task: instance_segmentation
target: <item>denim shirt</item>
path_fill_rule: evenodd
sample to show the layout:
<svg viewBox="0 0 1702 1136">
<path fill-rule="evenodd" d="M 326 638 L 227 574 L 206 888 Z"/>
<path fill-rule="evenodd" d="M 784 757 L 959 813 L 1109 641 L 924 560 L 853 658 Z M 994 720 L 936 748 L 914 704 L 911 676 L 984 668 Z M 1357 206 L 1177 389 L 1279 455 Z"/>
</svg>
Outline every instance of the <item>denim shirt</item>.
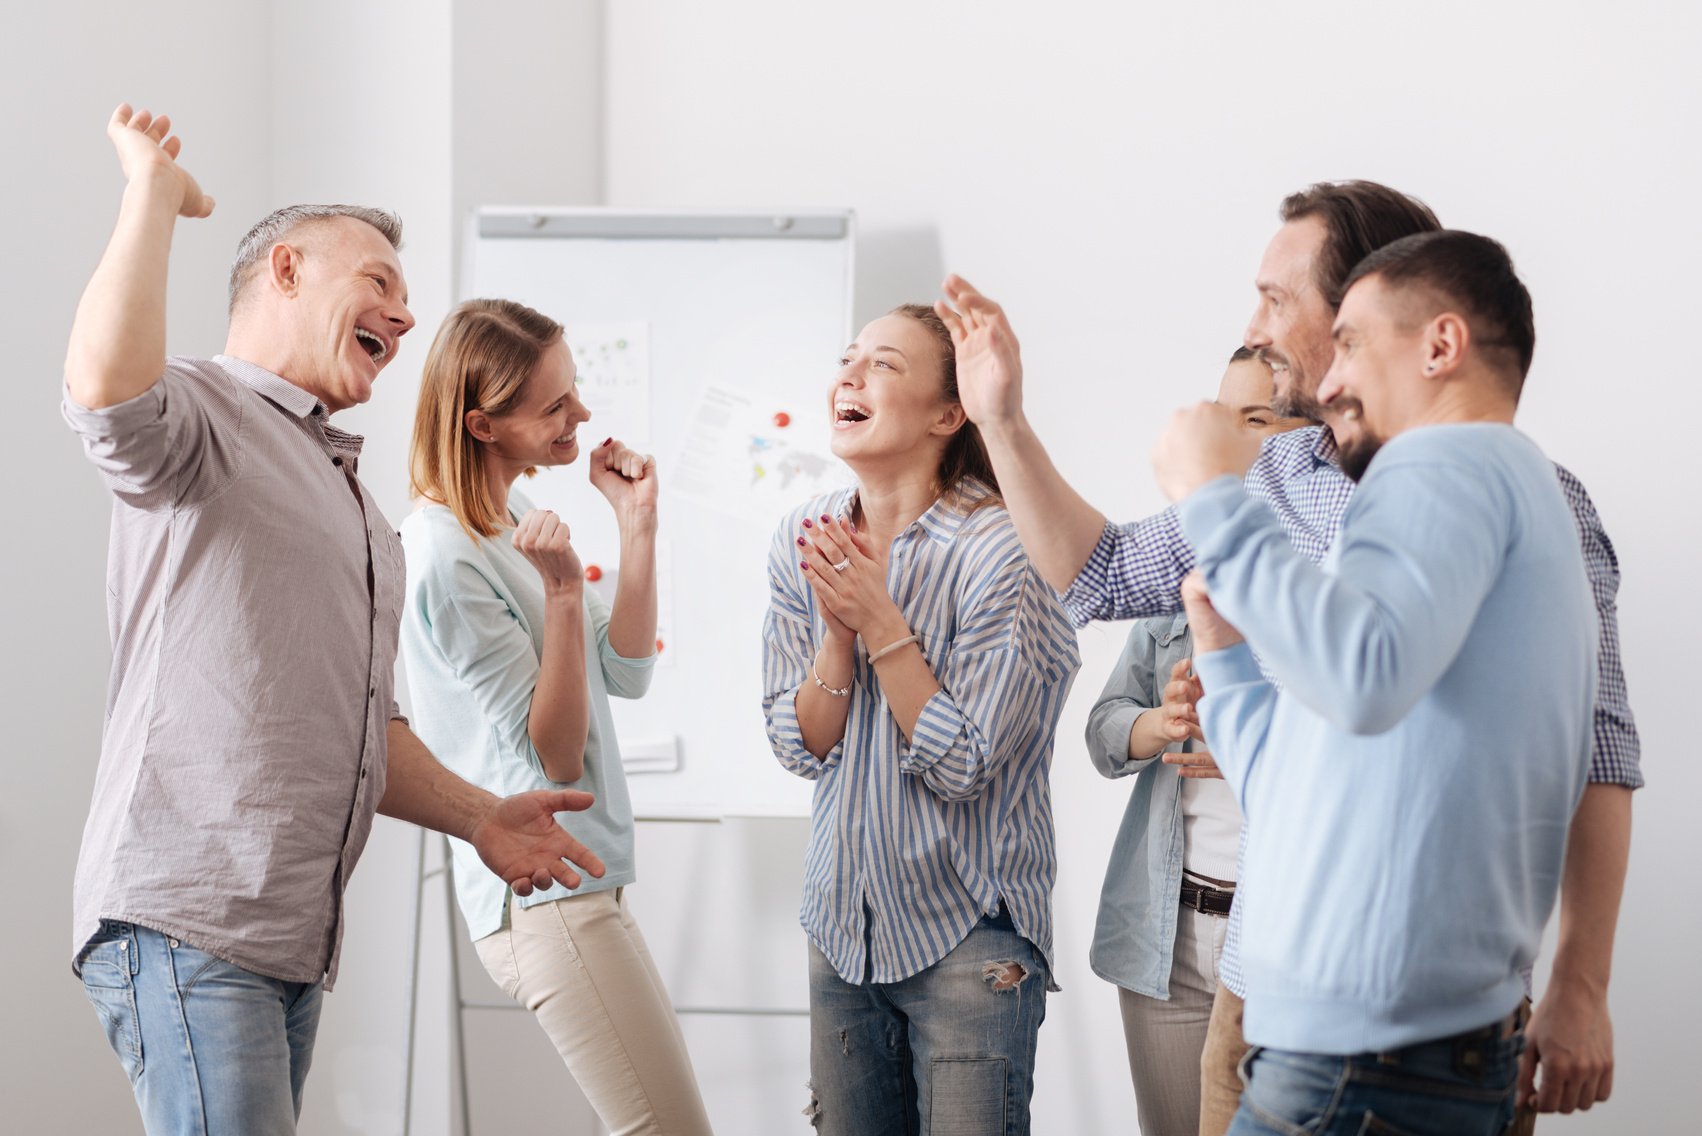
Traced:
<svg viewBox="0 0 1702 1136">
<path fill-rule="evenodd" d="M 1193 654 L 1185 613 L 1139 620 L 1132 628 L 1115 669 L 1090 713 L 1085 737 L 1094 766 L 1107 778 L 1134 776 L 1134 786 L 1114 844 L 1104 882 L 1089 965 L 1100 977 L 1139 994 L 1166 1001 L 1177 925 L 1184 854 L 1180 769 L 1157 758 L 1131 759 L 1128 755 L 1130 729 L 1141 712 L 1161 705 L 1163 685 L 1175 664 Z M 1192 739 L 1166 747 L 1166 752 L 1189 752 L 1201 747 Z"/>
</svg>

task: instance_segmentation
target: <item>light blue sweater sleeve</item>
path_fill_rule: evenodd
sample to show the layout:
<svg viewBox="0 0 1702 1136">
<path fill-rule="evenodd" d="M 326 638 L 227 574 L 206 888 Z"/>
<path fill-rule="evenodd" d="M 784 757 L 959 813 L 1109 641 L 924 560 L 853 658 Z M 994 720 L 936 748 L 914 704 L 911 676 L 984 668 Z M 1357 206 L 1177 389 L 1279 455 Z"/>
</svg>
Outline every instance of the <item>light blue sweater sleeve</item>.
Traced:
<svg viewBox="0 0 1702 1136">
<path fill-rule="evenodd" d="M 1497 483 L 1473 476 L 1476 469 L 1442 438 L 1413 437 L 1396 453 L 1384 452 L 1350 504 L 1340 539 L 1325 566 L 1316 566 L 1295 550 L 1268 506 L 1247 496 L 1239 480 L 1225 476 L 1204 487 L 1182 502 L 1183 525 L 1196 548 L 1214 606 L 1249 639 L 1268 670 L 1295 698 L 1336 727 L 1355 734 L 1377 734 L 1392 728 L 1428 691 L 1457 656 L 1503 563 L 1511 502 Z M 1215 665 L 1203 659 L 1203 678 Z"/>
</svg>

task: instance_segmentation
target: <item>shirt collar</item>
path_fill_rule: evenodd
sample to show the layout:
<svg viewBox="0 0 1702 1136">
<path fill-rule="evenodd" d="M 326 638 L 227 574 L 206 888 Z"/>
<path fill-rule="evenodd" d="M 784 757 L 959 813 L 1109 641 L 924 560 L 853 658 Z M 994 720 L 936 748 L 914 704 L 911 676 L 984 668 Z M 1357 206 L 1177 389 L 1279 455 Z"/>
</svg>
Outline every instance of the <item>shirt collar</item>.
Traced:
<svg viewBox="0 0 1702 1136">
<path fill-rule="evenodd" d="M 305 418 L 311 415 L 323 417 L 326 413 L 322 403 L 309 392 L 274 373 L 246 360 L 221 354 L 213 360 L 240 382 L 298 418 Z"/>
<path fill-rule="evenodd" d="M 1317 428 L 1318 435 L 1312 447 L 1312 452 L 1314 457 L 1320 465 L 1339 466 L 1340 462 L 1338 447 L 1333 432 L 1325 425 Z"/>
<path fill-rule="evenodd" d="M 906 531 L 918 527 L 937 543 L 945 544 L 951 541 L 977 506 L 993 494 L 993 489 L 975 478 L 965 478 L 954 490 L 941 495 Z M 858 491 L 852 488 L 844 497 L 837 512 L 843 518 L 849 516 L 857 506 Z"/>
</svg>

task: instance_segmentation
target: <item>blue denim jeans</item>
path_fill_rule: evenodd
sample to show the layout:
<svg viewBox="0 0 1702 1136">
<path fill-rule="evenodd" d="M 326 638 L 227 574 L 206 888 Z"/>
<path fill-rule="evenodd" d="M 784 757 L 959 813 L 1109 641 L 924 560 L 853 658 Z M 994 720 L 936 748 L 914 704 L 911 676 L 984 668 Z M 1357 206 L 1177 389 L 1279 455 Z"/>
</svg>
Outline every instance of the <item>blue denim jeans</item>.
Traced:
<svg viewBox="0 0 1702 1136">
<path fill-rule="evenodd" d="M 1242 1073 L 1246 1086 L 1228 1136 L 1360 1136 L 1367 1133 L 1394 1136 L 1501 1136 L 1513 1119 L 1518 1061 L 1524 1042 L 1521 1013 L 1517 1030 L 1501 1024 L 1384 1053 L 1335 1056 L 1253 1048 L 1243 1060 Z"/>
<path fill-rule="evenodd" d="M 819 950 L 810 946 L 812 1103 L 807 1112 L 820 1136 L 1021 1136 L 1028 1134 L 1037 1032 L 1044 1018 L 1048 975 L 1044 959 L 1003 914 L 981 919 L 966 938 L 939 962 L 900 982 L 851 984 L 841 979 Z"/>
<path fill-rule="evenodd" d="M 81 966 L 85 990 L 132 1085 L 148 1136 L 222 1136 L 288 1136 L 294 1134 L 320 1014 L 321 984 L 289 983 L 255 974 L 148 928 L 107 920 L 85 948 Z"/>
</svg>

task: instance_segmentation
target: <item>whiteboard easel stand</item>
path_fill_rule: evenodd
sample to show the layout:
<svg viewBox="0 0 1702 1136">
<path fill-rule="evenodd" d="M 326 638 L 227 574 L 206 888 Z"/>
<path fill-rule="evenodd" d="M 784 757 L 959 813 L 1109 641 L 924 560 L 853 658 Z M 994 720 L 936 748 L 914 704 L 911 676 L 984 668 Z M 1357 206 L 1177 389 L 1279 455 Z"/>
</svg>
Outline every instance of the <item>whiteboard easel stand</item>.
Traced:
<svg viewBox="0 0 1702 1136">
<path fill-rule="evenodd" d="M 418 831 L 416 884 L 414 891 L 413 931 L 410 946 L 410 984 L 403 1101 L 403 1136 L 411 1136 L 412 1096 L 416 1054 L 415 1047 L 418 1006 L 424 893 L 433 877 L 442 876 L 448 928 L 449 969 L 453 1007 L 453 1050 L 459 1088 L 461 1136 L 471 1136 L 470 1111 L 465 1055 L 463 1012 L 469 1006 L 463 996 L 460 981 L 458 931 L 454 917 L 455 901 L 450 870 L 451 858 L 447 837 L 442 838 L 442 860 L 439 867 L 428 870 L 426 866 L 427 830 L 421 827 Z M 509 1003 L 508 1008 L 520 1008 Z"/>
<path fill-rule="evenodd" d="M 469 1009 L 520 1011 L 526 1008 L 513 1001 L 466 1000 L 460 984 L 458 930 L 455 918 L 455 900 L 450 872 L 451 854 L 447 836 L 442 838 L 442 862 L 438 868 L 426 869 L 427 829 L 419 829 L 413 927 L 410 949 L 410 988 L 403 1105 L 403 1136 L 411 1136 L 411 1111 L 422 933 L 424 891 L 431 879 L 443 877 L 448 934 L 454 1034 L 453 1056 L 460 1096 L 460 1136 L 471 1136 L 470 1103 L 465 1052 L 464 1012 Z M 677 1005 L 672 1008 L 677 1015 L 756 1017 L 809 1017 L 809 1009 L 765 1008 Z M 722 816 L 669 815 L 637 816 L 635 820 L 689 823 L 720 823 Z M 592 1136 L 607 1136 L 608 1131 L 593 1111 Z"/>
</svg>

